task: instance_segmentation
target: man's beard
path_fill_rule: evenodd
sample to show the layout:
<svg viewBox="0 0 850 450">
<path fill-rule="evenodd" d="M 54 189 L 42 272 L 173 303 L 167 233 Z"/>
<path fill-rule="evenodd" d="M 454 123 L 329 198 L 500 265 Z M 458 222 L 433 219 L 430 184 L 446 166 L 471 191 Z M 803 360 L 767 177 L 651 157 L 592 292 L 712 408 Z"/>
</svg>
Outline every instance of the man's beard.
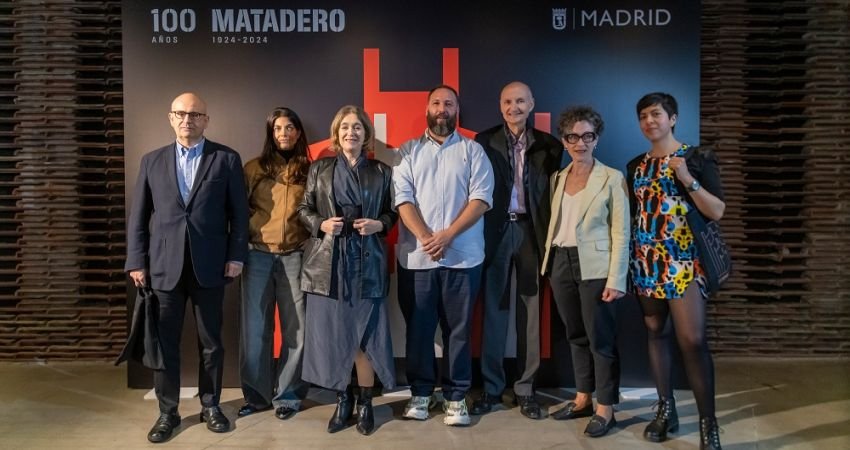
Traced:
<svg viewBox="0 0 850 450">
<path fill-rule="evenodd" d="M 454 131 L 456 126 L 457 116 L 451 116 L 444 112 L 441 116 L 433 116 L 430 112 L 426 114 L 426 119 L 429 130 L 433 134 L 440 137 L 447 137 Z M 439 117 L 445 119 L 444 123 L 437 122 Z"/>
</svg>

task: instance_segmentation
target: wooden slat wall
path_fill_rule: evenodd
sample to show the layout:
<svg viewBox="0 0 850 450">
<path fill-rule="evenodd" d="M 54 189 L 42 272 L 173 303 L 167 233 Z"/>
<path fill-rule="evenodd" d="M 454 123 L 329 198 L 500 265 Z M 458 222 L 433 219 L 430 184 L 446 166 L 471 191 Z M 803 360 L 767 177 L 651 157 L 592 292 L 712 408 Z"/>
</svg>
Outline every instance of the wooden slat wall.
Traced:
<svg viewBox="0 0 850 450">
<path fill-rule="evenodd" d="M 701 142 L 716 144 L 721 161 L 728 206 L 722 224 L 733 250 L 736 269 L 733 279 L 711 303 L 710 327 L 714 347 L 718 354 L 823 355 L 850 355 L 850 289 L 847 266 L 849 244 L 848 168 L 850 156 L 850 15 L 847 1 L 703 1 L 701 73 Z"/>
<path fill-rule="evenodd" d="M 0 302 L 0 359 L 101 359 L 115 357 L 126 335 L 126 290 L 122 270 L 124 248 L 123 121 L 121 71 L 120 2 L 66 1 L 16 1 L 0 3 L 0 53 L 3 94 L 0 100 Z"/>
<path fill-rule="evenodd" d="M 850 1 L 799 1 L 709 0 L 703 2 L 701 112 L 702 142 L 714 144 L 720 156 L 728 209 L 722 223 L 737 265 L 732 281 L 710 304 L 710 331 L 715 352 L 730 355 L 850 356 L 850 278 L 848 274 L 850 203 L 847 170 L 850 160 Z M 115 357 L 125 337 L 124 218 L 123 133 L 120 2 L 21 0 L 0 2 L 0 316 L 0 360 L 97 360 Z"/>
</svg>

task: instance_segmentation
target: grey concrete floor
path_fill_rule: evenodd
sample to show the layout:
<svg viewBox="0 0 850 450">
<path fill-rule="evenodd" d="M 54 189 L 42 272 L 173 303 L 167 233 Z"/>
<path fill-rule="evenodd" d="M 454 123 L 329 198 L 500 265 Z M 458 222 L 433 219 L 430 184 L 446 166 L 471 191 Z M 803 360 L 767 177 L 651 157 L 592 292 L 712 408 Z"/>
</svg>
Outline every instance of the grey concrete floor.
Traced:
<svg viewBox="0 0 850 450">
<path fill-rule="evenodd" d="M 156 401 L 143 399 L 146 391 L 126 388 L 126 368 L 104 363 L 56 363 L 42 364 L 0 363 L 0 449 L 35 448 L 54 449 L 73 448 L 283 448 L 494 449 L 580 448 L 585 449 L 698 449 L 698 416 L 690 391 L 676 391 L 682 428 L 662 445 L 643 441 L 642 431 L 653 415 L 651 399 L 624 399 L 616 409 L 617 427 L 604 438 L 592 439 L 582 436 L 586 419 L 564 422 L 551 420 L 529 421 L 507 404 L 499 410 L 482 417 L 474 417 L 471 427 L 452 428 L 442 425 L 442 412 L 436 408 L 427 422 L 413 422 L 399 419 L 406 399 L 403 395 L 385 395 L 375 400 L 378 428 L 372 436 L 360 436 L 353 427 L 333 435 L 326 434 L 326 423 L 334 408 L 332 392 L 313 389 L 303 411 L 289 421 L 280 421 L 269 411 L 233 421 L 242 402 L 239 389 L 224 389 L 221 407 L 234 423 L 231 433 L 213 434 L 198 422 L 198 399 L 187 399 L 180 402 L 183 422 L 170 442 L 158 445 L 148 444 L 145 435 L 157 416 Z M 721 438 L 725 449 L 850 449 L 850 361 L 777 360 L 721 360 L 716 361 L 718 418 L 722 429 Z M 537 399 L 550 409 L 573 394 L 567 389 L 541 389 Z"/>
</svg>

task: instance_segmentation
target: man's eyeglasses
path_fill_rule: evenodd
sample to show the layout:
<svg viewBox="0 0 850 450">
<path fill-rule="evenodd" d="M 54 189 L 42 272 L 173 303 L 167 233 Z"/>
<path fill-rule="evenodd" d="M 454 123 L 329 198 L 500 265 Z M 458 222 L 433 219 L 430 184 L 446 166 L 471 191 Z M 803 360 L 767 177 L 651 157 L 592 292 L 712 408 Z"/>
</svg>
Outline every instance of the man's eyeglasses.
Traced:
<svg viewBox="0 0 850 450">
<path fill-rule="evenodd" d="M 182 120 L 187 117 L 192 120 L 197 120 L 203 117 L 207 117 L 205 113 L 194 112 L 178 111 L 170 111 L 174 116 L 180 120 Z"/>
<path fill-rule="evenodd" d="M 586 132 L 580 135 L 573 133 L 567 134 L 562 137 L 567 143 L 571 144 L 575 144 L 579 142 L 579 139 L 585 143 L 590 143 L 596 140 L 598 137 L 597 133 L 593 132 Z"/>
</svg>

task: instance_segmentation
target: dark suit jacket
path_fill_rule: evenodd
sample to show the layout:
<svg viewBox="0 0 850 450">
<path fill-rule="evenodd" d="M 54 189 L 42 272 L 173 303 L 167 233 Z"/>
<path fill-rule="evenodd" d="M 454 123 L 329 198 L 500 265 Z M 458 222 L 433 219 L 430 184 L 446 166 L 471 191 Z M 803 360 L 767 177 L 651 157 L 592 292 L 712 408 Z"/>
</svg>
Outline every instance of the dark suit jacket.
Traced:
<svg viewBox="0 0 850 450">
<path fill-rule="evenodd" d="M 178 189 L 175 155 L 175 142 L 145 155 L 142 159 L 128 222 L 126 271 L 143 268 L 148 271 L 153 289 L 166 291 L 174 289 L 182 274 L 186 249 L 188 244 L 196 277 L 202 287 L 220 287 L 227 282 L 224 276 L 225 264 L 229 261 L 244 262 L 248 247 L 248 207 L 240 155 L 228 147 L 206 140 L 189 199 L 185 204 Z"/>
<path fill-rule="evenodd" d="M 549 183 L 550 175 L 559 169 L 563 148 L 561 144 L 554 136 L 529 127 L 533 134 L 534 142 L 526 151 L 526 208 L 532 222 L 538 247 L 538 255 L 541 259 L 545 252 L 545 241 L 550 213 L 549 194 Z M 484 149 L 492 165 L 494 173 L 493 207 L 484 214 L 485 262 L 492 259 L 495 246 L 506 227 L 513 183 L 513 172 L 509 158 L 510 150 L 504 124 L 489 129 L 478 134 L 475 139 Z"/>
</svg>

